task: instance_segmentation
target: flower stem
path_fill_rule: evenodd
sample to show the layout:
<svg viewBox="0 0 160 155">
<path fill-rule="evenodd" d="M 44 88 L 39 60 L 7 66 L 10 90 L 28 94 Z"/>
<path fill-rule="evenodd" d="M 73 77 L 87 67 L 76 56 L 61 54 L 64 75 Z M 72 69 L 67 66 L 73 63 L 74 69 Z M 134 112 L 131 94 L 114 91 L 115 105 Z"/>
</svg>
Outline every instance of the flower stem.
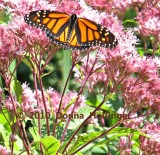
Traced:
<svg viewBox="0 0 160 155">
<path fill-rule="evenodd" d="M 74 64 L 73 62 L 68 76 L 63 90 L 60 102 L 59 107 L 57 113 L 59 113 L 62 105 L 62 101 L 67 87 L 67 85 L 69 81 L 71 75 L 74 67 L 75 66 L 75 62 Z M 57 123 L 57 118 L 55 118 L 55 121 L 53 131 L 53 136 L 55 136 L 56 129 Z"/>
<path fill-rule="evenodd" d="M 47 128 L 47 134 L 49 137 L 50 133 L 49 120 L 47 113 L 47 108 L 45 98 L 43 87 L 42 79 L 39 75 L 39 81 L 41 93 L 42 94 L 42 98 L 45 110 L 46 126 Z"/>
<path fill-rule="evenodd" d="M 88 74 L 85 78 L 83 82 L 81 87 L 77 96 L 78 96 L 76 100 L 72 110 L 71 113 L 73 113 L 75 109 L 78 102 L 79 97 L 82 92 L 85 85 L 88 79 L 91 74 L 96 63 L 97 59 L 95 59 L 95 63 L 94 61 L 93 65 Z M 63 151 L 62 153 L 64 153 L 68 147 L 70 143 L 78 132 L 83 126 L 91 116 L 88 116 L 84 121 L 78 128 L 75 132 L 71 137 L 67 144 L 66 145 L 66 146 Z M 64 130 L 62 134 L 61 141 L 61 143 L 64 139 L 65 134 L 67 130 L 68 126 L 70 122 L 70 118 L 69 120 L 68 118 L 67 123 Z"/>
</svg>

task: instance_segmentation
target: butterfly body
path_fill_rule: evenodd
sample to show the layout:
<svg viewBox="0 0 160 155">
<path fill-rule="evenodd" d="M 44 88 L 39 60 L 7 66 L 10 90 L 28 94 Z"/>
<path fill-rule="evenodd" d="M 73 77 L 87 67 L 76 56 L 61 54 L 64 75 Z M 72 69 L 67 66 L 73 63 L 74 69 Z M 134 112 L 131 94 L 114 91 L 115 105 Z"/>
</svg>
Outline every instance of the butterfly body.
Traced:
<svg viewBox="0 0 160 155">
<path fill-rule="evenodd" d="M 74 15 L 71 15 L 69 23 L 68 33 L 67 38 L 67 42 L 69 42 L 70 41 L 71 35 L 75 27 L 76 21 L 77 23 L 77 18 L 76 14 L 72 14 Z"/>
<path fill-rule="evenodd" d="M 92 46 L 99 46 L 107 48 L 109 47 L 110 48 L 115 47 L 118 43 L 118 42 L 114 35 L 108 30 L 104 27 L 90 20 L 83 18 L 78 18 L 76 14 L 73 14 L 70 16 L 67 14 L 61 12 L 45 10 L 41 10 L 37 11 L 34 11 L 27 14 L 24 16 L 25 22 L 34 27 L 39 28 L 46 32 L 48 38 L 54 43 L 64 47 L 64 48 L 76 50 L 82 50 L 87 49 Z"/>
</svg>

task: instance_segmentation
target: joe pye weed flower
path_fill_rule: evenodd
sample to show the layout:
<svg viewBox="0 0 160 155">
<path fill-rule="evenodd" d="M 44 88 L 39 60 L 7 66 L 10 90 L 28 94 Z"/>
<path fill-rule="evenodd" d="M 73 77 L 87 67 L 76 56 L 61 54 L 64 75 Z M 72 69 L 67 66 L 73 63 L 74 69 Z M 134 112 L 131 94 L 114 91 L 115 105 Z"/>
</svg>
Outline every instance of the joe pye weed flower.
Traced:
<svg viewBox="0 0 160 155">
<path fill-rule="evenodd" d="M 7 0 L 0 2 L 1 12 L 6 14 L 9 20 L 6 23 L 2 21 L 0 27 L 0 71 L 1 77 L 0 100 L 0 154 L 22 154 L 23 152 L 27 154 L 63 154 L 70 155 L 78 153 L 85 154 L 90 152 L 98 154 L 97 147 L 105 154 L 158 154 L 160 144 L 159 135 L 160 89 L 159 66 L 159 9 L 160 5 L 156 0 L 152 2 L 148 0 L 126 1 L 89 1 L 81 0 L 81 1 L 29 0 L 30 1 L 22 0 L 13 1 Z M 91 47 L 83 51 L 74 50 L 69 52 L 58 45 L 51 43 L 47 37 L 45 32 L 37 28 L 34 28 L 25 23 L 24 16 L 28 13 L 37 10 L 50 10 L 63 12 L 70 15 L 74 13 L 79 17 L 87 18 L 102 25 L 114 34 L 118 41 L 118 45 L 114 48 Z M 25 65 L 30 71 L 30 75 L 32 83 L 26 82 L 22 83 L 15 74 L 20 70 L 21 65 Z M 71 114 L 84 115 L 83 119 L 69 118 L 56 118 L 56 113 L 64 114 L 68 115 Z M 106 113 L 127 115 L 129 117 L 113 118 L 104 118 L 99 116 L 104 112 Z M 62 70 L 69 61 L 72 61 L 68 66 L 67 78 Z M 60 71 L 56 71 L 56 66 L 60 62 Z M 135 17 L 130 17 L 128 13 L 134 13 Z M 61 57 L 67 54 L 66 61 Z M 51 85 L 53 81 L 57 81 L 55 86 Z M 152 55 L 147 57 L 150 50 Z M 96 114 L 97 118 L 90 117 Z M 62 83 L 61 76 L 65 79 Z M 27 78 L 28 75 L 23 72 Z"/>
</svg>

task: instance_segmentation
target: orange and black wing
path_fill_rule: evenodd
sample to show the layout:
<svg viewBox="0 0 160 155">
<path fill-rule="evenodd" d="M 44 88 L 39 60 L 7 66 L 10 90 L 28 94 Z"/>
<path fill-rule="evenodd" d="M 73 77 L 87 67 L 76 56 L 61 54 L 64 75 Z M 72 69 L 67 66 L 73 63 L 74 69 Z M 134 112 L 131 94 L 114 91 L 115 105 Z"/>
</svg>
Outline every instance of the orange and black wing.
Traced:
<svg viewBox="0 0 160 155">
<path fill-rule="evenodd" d="M 58 42 L 58 44 L 66 45 L 66 40 L 68 27 L 70 22 L 69 23 L 70 17 L 70 16 L 64 13 L 59 12 L 55 11 L 44 10 L 40 10 L 38 11 L 34 11 L 27 14 L 26 14 L 24 18 L 26 23 L 27 23 L 33 27 L 39 28 L 46 32 L 47 36 L 55 42 Z"/>
<path fill-rule="evenodd" d="M 84 46 L 79 44 L 77 40 L 77 36 L 74 28 L 71 34 L 71 36 L 69 42 L 66 42 L 67 38 L 68 31 L 69 27 L 66 27 L 66 28 L 58 38 L 55 38 L 48 34 L 47 35 L 51 42 L 52 42 L 59 45 L 64 47 L 65 49 L 80 50 L 84 50 L 89 48 L 91 46 Z"/>
<path fill-rule="evenodd" d="M 104 27 L 90 20 L 83 18 L 78 18 L 77 22 L 75 26 L 75 28 L 77 39 L 78 44 L 82 46 L 99 46 L 107 48 L 109 47 L 110 48 L 115 47 L 118 43 L 118 42 L 113 33 L 112 33 Z"/>
<path fill-rule="evenodd" d="M 48 38 L 54 43 L 64 47 L 64 48 L 69 49 L 77 49 L 81 50 L 89 48 L 89 46 L 81 46 L 77 41 L 77 37 L 74 28 L 70 33 L 72 34 L 68 35 L 71 22 L 70 21 L 70 16 L 67 14 L 61 12 L 45 10 L 40 10 L 38 11 L 34 11 L 27 14 L 26 14 L 24 18 L 26 23 L 27 23 L 33 27 L 39 28 L 46 32 Z M 69 35 L 70 37 L 69 42 L 67 38 Z"/>
<path fill-rule="evenodd" d="M 52 42 L 64 47 L 64 48 L 73 49 L 83 50 L 93 46 L 111 47 L 110 48 L 117 46 L 118 42 L 114 35 L 104 27 L 94 22 L 84 18 L 79 18 L 76 20 L 71 21 L 73 20 L 70 18 L 74 16 L 72 15 L 71 17 L 67 14 L 61 12 L 45 10 L 41 10 L 37 11 L 33 11 L 24 16 L 25 22 L 34 27 L 39 28 L 46 32 L 47 36 Z"/>
</svg>

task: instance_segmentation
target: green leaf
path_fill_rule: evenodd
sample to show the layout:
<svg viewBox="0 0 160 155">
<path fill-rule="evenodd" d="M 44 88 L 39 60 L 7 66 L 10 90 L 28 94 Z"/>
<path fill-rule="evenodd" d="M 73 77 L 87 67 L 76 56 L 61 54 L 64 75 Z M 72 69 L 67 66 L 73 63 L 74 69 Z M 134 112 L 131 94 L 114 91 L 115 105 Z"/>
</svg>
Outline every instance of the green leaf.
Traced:
<svg viewBox="0 0 160 155">
<path fill-rule="evenodd" d="M 123 25 L 126 27 L 134 27 L 138 25 L 135 19 L 135 18 L 137 15 L 137 14 L 134 8 L 129 8 L 126 12 L 126 13 L 123 20 Z"/>
<path fill-rule="evenodd" d="M 134 129 L 122 127 L 117 127 L 113 129 L 107 133 L 108 138 L 109 136 L 109 142 L 112 138 L 112 140 L 117 138 L 118 137 L 125 135 L 134 134 L 137 139 L 141 134 L 141 136 L 150 137 L 144 133 Z"/>
<path fill-rule="evenodd" d="M 76 97 L 72 99 L 68 104 L 63 111 L 63 114 L 67 113 L 66 112 L 72 104 L 74 104 L 77 97 Z"/>
<path fill-rule="evenodd" d="M 52 73 L 53 71 L 53 66 L 52 66 L 49 64 L 48 63 L 45 67 L 45 74 L 44 72 L 41 76 L 41 78 L 46 76 Z M 44 66 L 45 62 L 46 61 L 40 60 L 42 61 L 41 65 L 42 63 Z"/>
<path fill-rule="evenodd" d="M 45 73 L 40 76 L 42 78 L 52 73 L 54 71 L 50 71 L 46 73 Z"/>
<path fill-rule="evenodd" d="M 150 137 L 149 136 L 137 130 L 131 129 L 129 128 L 118 127 L 114 128 L 106 134 L 107 135 L 100 138 L 96 141 L 96 144 L 95 141 L 93 146 L 92 144 L 92 148 L 94 146 L 98 146 L 107 145 L 108 143 L 113 141 L 122 136 L 128 136 L 129 134 L 133 134 L 133 136 L 132 136 L 135 142 L 137 141 L 139 140 L 139 136 L 141 135 L 146 137 Z M 70 148 L 68 154 L 69 155 L 75 152 L 77 149 L 85 144 L 90 141 L 97 137 L 109 129 L 110 128 L 98 128 L 102 131 L 90 131 L 90 133 L 86 134 L 86 133 L 84 134 L 80 134 L 76 140 L 74 142 Z M 138 147 L 139 143 L 137 142 L 136 144 Z"/>
<path fill-rule="evenodd" d="M 95 107 L 99 106 L 99 105 L 102 101 L 103 100 L 103 96 L 101 95 L 95 95 L 91 97 L 86 101 L 86 103 L 87 105 Z M 99 108 L 102 110 L 108 111 L 112 113 L 115 113 L 114 109 L 111 107 L 111 105 L 105 103 Z M 110 100 L 111 97 L 112 99 L 112 94 L 110 97 L 108 94 Z M 108 102 L 107 100 L 106 102 Z"/>
<path fill-rule="evenodd" d="M 13 60 L 9 67 L 12 74 L 14 71 L 14 76 L 16 77 L 16 71 L 13 70 L 15 70 L 16 64 L 16 60 Z"/>
<path fill-rule="evenodd" d="M 43 138 L 39 141 L 41 142 L 46 154 L 47 155 L 56 155 L 57 152 L 60 146 L 60 141 L 53 137 L 53 136 L 50 136 Z"/>
<path fill-rule="evenodd" d="M 132 147 L 134 151 L 134 152 L 138 153 L 139 151 L 139 136 L 145 136 L 147 138 L 151 138 L 150 136 L 146 135 L 146 134 L 134 129 L 129 128 L 117 127 L 116 127 L 106 134 L 106 137 L 99 139 L 99 140 L 98 144 L 97 142 L 95 146 L 105 146 L 111 144 L 109 145 L 113 145 L 113 143 L 115 143 L 120 137 L 125 136 L 130 136 L 128 135 L 132 134 L 132 141 L 133 145 Z"/>
<path fill-rule="evenodd" d="M 140 47 L 138 47 L 137 50 L 138 54 L 142 57 L 144 56 L 145 52 L 144 48 Z"/>
<path fill-rule="evenodd" d="M 128 19 L 124 21 L 123 24 L 125 27 L 136 27 L 138 25 L 136 21 L 137 20 L 132 19 Z"/>
<path fill-rule="evenodd" d="M 77 129 L 84 120 L 85 119 L 87 118 L 94 109 L 95 108 L 89 107 L 81 107 L 83 108 L 79 108 L 78 113 L 78 117 L 74 117 L 72 118 L 70 123 L 68 129 L 71 129 L 73 131 Z"/>
<path fill-rule="evenodd" d="M 29 56 L 25 56 L 24 58 L 23 56 L 22 62 L 25 63 L 32 71 L 33 66 L 33 62 L 31 60 Z"/>
<path fill-rule="evenodd" d="M 16 95 L 17 99 L 18 102 L 21 103 L 22 103 L 22 87 L 20 83 L 17 79 L 15 79 L 11 82 L 11 86 L 13 82 L 13 89 Z"/>
<path fill-rule="evenodd" d="M 147 138 L 151 137 L 147 135 L 146 134 L 134 129 L 129 128 L 117 127 L 116 127 L 106 134 L 106 137 L 104 137 L 100 138 L 98 143 L 95 144 L 95 146 L 99 146 L 114 145 L 116 141 L 118 141 L 120 137 L 125 136 L 130 136 L 128 135 L 132 134 L 132 141 L 133 145 L 132 147 L 134 148 L 134 152 L 137 152 L 138 154 L 139 148 L 139 136 L 145 136 Z"/>
<path fill-rule="evenodd" d="M 126 12 L 124 18 L 124 20 L 130 19 L 134 19 L 137 15 L 136 10 L 133 8 L 129 8 Z"/>
<path fill-rule="evenodd" d="M 0 112 L 0 124 L 2 124 L 3 126 L 5 126 L 5 130 L 11 131 L 11 129 L 10 126 L 9 126 L 8 121 L 11 123 L 10 117 L 7 109 L 5 108 L 2 109 L 3 110 L 3 113 L 2 112 Z M 5 117 L 4 116 L 5 115 Z M 6 119 L 8 119 L 6 120 Z M 9 120 L 7 121 L 7 120 Z"/>
<path fill-rule="evenodd" d="M 104 132 L 105 131 L 101 131 L 95 132 L 93 131 L 89 133 L 79 134 L 77 139 L 76 139 L 72 145 L 72 148 L 71 146 L 68 152 L 68 155 L 69 155 L 75 152 L 77 149 L 85 144 L 98 136 Z"/>
<path fill-rule="evenodd" d="M 6 13 L 7 12 L 3 10 L 1 11 L 0 12 L 0 24 L 2 24 L 6 23 L 7 24 L 10 19 L 10 16 Z"/>
<path fill-rule="evenodd" d="M 91 111 L 92 113 L 95 108 L 87 106 L 84 107 L 80 108 L 79 107 L 78 114 L 82 114 L 86 117 L 88 117 L 91 113 Z"/>
<path fill-rule="evenodd" d="M 12 131 L 8 132 L 10 131 L 6 130 L 5 125 L 4 127 L 1 123 L 0 125 L 0 144 L 5 144 L 6 147 L 9 148 L 9 139 L 11 132 Z M 1 118 L 1 117 L 0 116 L 0 118 Z"/>
<path fill-rule="evenodd" d="M 38 132 L 38 128 L 35 126 L 30 128 L 29 127 L 29 132 L 30 132 L 34 140 L 35 145 L 37 143 L 38 143 L 41 138 Z"/>
</svg>

